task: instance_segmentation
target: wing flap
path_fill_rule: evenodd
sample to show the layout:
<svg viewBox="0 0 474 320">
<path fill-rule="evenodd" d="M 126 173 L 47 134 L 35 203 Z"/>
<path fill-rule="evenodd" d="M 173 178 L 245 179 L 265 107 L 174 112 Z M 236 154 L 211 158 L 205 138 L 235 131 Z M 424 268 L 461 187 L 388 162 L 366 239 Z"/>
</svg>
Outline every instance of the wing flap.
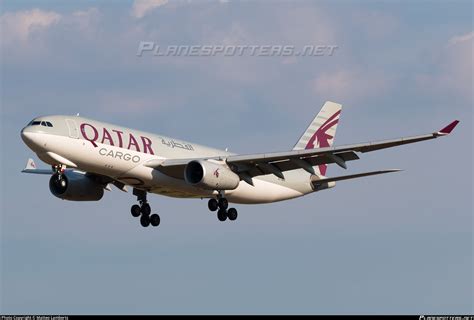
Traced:
<svg viewBox="0 0 474 320">
<path fill-rule="evenodd" d="M 339 159 L 345 162 L 360 159 L 354 151 L 347 151 L 345 152 L 335 153 L 333 154 L 329 153 L 320 155 L 304 157 L 297 155 L 289 155 L 285 158 L 281 160 L 280 159 L 271 161 L 267 161 L 263 160 L 259 162 L 245 161 L 246 160 L 236 161 L 226 161 L 234 166 L 234 171 L 238 173 L 247 172 L 252 177 L 260 175 L 274 173 L 264 170 L 266 169 L 260 170 L 263 166 L 260 164 L 270 164 L 277 167 L 281 172 L 298 169 L 303 169 L 313 174 L 309 168 L 320 165 L 336 163 Z M 334 154 L 338 157 L 333 157 Z"/>
</svg>

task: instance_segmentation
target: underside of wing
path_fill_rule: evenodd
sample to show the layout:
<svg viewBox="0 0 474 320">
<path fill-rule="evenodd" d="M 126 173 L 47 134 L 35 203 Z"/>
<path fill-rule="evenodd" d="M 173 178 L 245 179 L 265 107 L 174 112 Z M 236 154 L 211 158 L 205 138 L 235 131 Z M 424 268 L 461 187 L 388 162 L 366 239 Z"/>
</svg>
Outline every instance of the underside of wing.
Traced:
<svg viewBox="0 0 474 320">
<path fill-rule="evenodd" d="M 346 162 L 359 159 L 357 152 L 364 153 L 398 146 L 433 139 L 447 135 L 454 129 L 459 122 L 457 119 L 439 131 L 424 135 L 401 138 L 397 139 L 363 143 L 337 147 L 332 147 L 313 149 L 297 150 L 286 152 L 251 155 L 243 155 L 231 156 L 226 159 L 227 162 L 232 169 L 246 179 L 263 174 L 273 174 L 284 179 L 284 171 L 300 168 L 305 170 L 310 173 L 314 174 L 313 166 L 335 163 L 346 170 Z"/>
<path fill-rule="evenodd" d="M 187 164 L 194 160 L 226 160 L 226 162 L 233 171 L 243 176 L 252 177 L 270 174 L 275 174 L 281 178 L 285 178 L 280 173 L 291 170 L 300 169 L 302 168 L 310 173 L 314 174 L 314 166 L 325 164 L 330 164 L 339 162 L 341 164 L 350 161 L 359 159 L 356 153 L 349 151 L 332 154 L 330 153 L 319 155 L 302 157 L 297 154 L 290 154 L 278 157 L 273 160 L 266 160 L 264 155 L 255 155 L 250 159 L 234 160 L 232 156 L 227 158 L 223 157 L 214 157 L 194 159 L 151 160 L 144 165 L 153 168 L 169 176 L 179 179 L 184 179 L 184 170 Z"/>
<path fill-rule="evenodd" d="M 246 173 L 248 176 L 253 177 L 261 175 L 274 174 L 281 178 L 285 178 L 283 172 L 296 169 L 303 169 L 312 174 L 315 174 L 313 167 L 321 165 L 337 163 L 345 167 L 345 162 L 360 159 L 354 151 L 346 151 L 344 152 L 327 153 L 323 154 L 304 156 L 287 154 L 288 155 L 274 159 L 266 159 L 264 157 L 246 160 L 241 160 L 227 159 L 227 162 L 235 173 Z"/>
<path fill-rule="evenodd" d="M 284 172 L 296 169 L 302 169 L 314 175 L 314 167 L 316 166 L 335 163 L 343 168 L 347 168 L 345 162 L 360 159 L 356 152 L 364 153 L 432 139 L 447 135 L 454 129 L 459 122 L 457 119 L 439 131 L 424 135 L 407 137 L 397 139 L 363 143 L 336 147 L 331 147 L 280 152 L 243 155 L 235 155 L 194 159 L 151 160 L 144 165 L 150 167 L 170 176 L 180 179 L 184 178 L 183 174 L 186 166 L 190 161 L 197 160 L 218 160 L 225 161 L 231 170 L 238 174 L 244 180 L 251 184 L 252 177 L 263 175 L 272 174 L 284 180 Z M 370 173 L 371 175 L 380 173 Z"/>
</svg>

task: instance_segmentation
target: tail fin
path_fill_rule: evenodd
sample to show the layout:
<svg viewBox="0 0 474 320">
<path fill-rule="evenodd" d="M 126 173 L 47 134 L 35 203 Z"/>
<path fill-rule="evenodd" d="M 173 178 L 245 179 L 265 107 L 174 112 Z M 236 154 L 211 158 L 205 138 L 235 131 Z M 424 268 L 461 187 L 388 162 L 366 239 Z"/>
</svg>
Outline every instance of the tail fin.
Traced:
<svg viewBox="0 0 474 320">
<path fill-rule="evenodd" d="M 296 144 L 293 149 L 294 150 L 312 149 L 319 148 L 331 147 L 334 141 L 337 127 L 342 109 L 342 105 L 333 102 L 327 101 Z M 319 165 L 319 172 L 322 176 L 326 174 L 327 165 Z"/>
</svg>

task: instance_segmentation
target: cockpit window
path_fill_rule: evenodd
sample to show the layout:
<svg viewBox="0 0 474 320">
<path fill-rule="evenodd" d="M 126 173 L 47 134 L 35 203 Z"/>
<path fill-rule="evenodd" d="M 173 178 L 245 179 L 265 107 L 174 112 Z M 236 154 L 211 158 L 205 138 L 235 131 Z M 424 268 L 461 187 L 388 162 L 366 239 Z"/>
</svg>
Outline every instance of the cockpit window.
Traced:
<svg viewBox="0 0 474 320">
<path fill-rule="evenodd" d="M 53 124 L 51 122 L 47 121 L 37 121 L 33 120 L 26 126 L 37 126 L 39 125 L 47 127 L 53 127 Z"/>
</svg>

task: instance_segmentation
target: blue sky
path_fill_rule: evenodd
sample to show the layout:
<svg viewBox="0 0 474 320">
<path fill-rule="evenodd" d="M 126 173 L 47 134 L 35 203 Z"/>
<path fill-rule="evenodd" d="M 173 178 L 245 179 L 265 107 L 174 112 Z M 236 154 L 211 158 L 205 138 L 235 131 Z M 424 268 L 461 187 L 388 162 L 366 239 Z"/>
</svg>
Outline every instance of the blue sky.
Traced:
<svg viewBox="0 0 474 320">
<path fill-rule="evenodd" d="M 1 217 L 0 312 L 5 313 L 171 313 L 258 313 L 336 314 L 357 313 L 473 313 L 472 127 L 473 15 L 472 2 L 346 1 L 297 2 L 177 1 L 133 2 L 1 1 Z M 161 227 L 144 230 L 128 211 L 135 197 L 115 190 L 96 203 L 74 203 L 56 199 L 48 192 L 48 178 L 19 174 L 28 157 L 34 156 L 20 140 L 19 131 L 33 117 L 46 114 L 75 114 L 172 136 L 240 153 L 287 150 L 293 146 L 303 129 L 327 99 L 344 104 L 336 145 L 432 132 L 457 119 L 462 122 L 451 137 L 360 156 L 362 161 L 350 162 L 348 172 L 393 168 L 406 169 L 401 173 L 337 183 L 337 188 L 283 203 L 239 207 L 239 219 L 234 223 L 220 223 L 204 201 L 151 196 L 152 209 L 161 213 Z M 135 56 L 140 41 L 152 41 L 164 45 L 295 45 L 337 45 L 333 56 L 305 57 L 177 57 Z M 328 175 L 342 174 L 344 170 L 331 166 Z"/>
</svg>

